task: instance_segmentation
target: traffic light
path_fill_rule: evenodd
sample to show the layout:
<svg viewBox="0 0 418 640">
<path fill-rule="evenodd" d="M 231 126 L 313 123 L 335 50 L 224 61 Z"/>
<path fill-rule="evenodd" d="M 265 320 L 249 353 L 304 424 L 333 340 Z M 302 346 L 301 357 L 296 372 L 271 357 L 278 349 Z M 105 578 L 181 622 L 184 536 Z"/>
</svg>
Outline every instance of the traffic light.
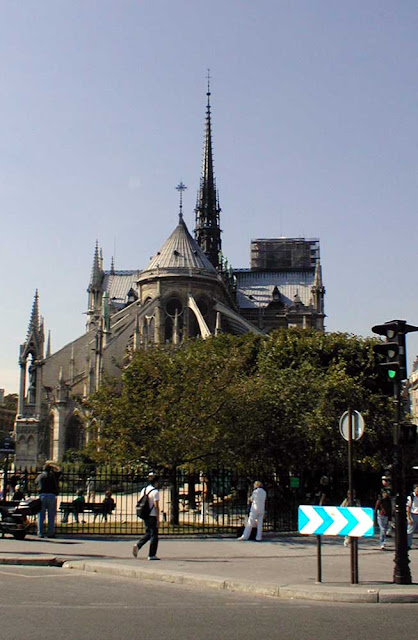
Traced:
<svg viewBox="0 0 418 640">
<path fill-rule="evenodd" d="M 386 356 L 386 361 L 378 364 L 386 370 L 388 378 L 393 382 L 399 382 L 407 378 L 406 352 L 406 346 L 405 335 L 410 332 L 414 331 L 418 331 L 418 327 L 406 324 L 406 321 L 400 320 L 393 320 L 380 325 L 376 325 L 371 328 L 373 332 L 386 337 L 386 341 L 374 346 L 375 352 Z"/>
<path fill-rule="evenodd" d="M 417 436 L 417 425 L 407 422 L 403 422 L 400 426 L 400 435 L 399 440 L 400 444 L 405 445 L 415 445 Z"/>
</svg>

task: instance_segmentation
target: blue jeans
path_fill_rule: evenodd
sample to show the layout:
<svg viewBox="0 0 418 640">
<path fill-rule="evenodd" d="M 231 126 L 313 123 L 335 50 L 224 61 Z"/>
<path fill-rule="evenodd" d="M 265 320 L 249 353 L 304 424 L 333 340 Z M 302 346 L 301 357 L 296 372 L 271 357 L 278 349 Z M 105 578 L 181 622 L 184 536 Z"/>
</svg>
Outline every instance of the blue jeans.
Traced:
<svg viewBox="0 0 418 640">
<path fill-rule="evenodd" d="M 383 516 L 378 514 L 377 518 L 379 529 L 380 535 L 379 540 L 380 538 L 380 545 L 382 546 L 385 544 L 387 531 L 388 523 L 388 518 L 387 516 Z"/>
<path fill-rule="evenodd" d="M 48 515 L 48 528 L 47 535 L 51 536 L 55 535 L 55 528 L 56 506 L 56 495 L 49 493 L 41 493 L 39 497 L 40 497 L 41 501 L 41 510 L 38 514 L 38 536 L 44 536 L 44 526 L 46 512 Z"/>
<path fill-rule="evenodd" d="M 139 549 L 150 540 L 149 558 L 156 555 L 158 546 L 158 524 L 156 516 L 150 516 L 144 521 L 146 526 L 146 531 L 144 535 L 137 543 L 138 550 Z"/>
<path fill-rule="evenodd" d="M 418 529 L 418 514 L 415 514 L 411 513 L 411 518 L 412 522 L 408 522 L 407 533 L 408 547 L 411 548 L 413 543 L 413 537 L 414 531 Z"/>
</svg>

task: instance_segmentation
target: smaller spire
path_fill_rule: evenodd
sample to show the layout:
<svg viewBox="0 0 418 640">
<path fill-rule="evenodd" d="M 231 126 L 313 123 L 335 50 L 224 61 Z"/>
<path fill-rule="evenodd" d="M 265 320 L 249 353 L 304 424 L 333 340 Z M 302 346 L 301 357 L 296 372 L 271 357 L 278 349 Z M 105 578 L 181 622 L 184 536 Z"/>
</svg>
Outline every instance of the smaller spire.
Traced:
<svg viewBox="0 0 418 640">
<path fill-rule="evenodd" d="M 323 287 L 322 274 L 322 268 L 319 260 L 317 260 L 315 270 L 314 283 L 314 287 L 318 288 L 319 289 Z"/>
<path fill-rule="evenodd" d="M 101 288 L 103 272 L 102 269 L 102 253 L 99 247 L 98 240 L 96 240 L 94 256 L 91 276 L 90 283 L 90 288 L 94 290 Z"/>
<path fill-rule="evenodd" d="M 115 274 L 115 269 L 114 256 L 112 256 L 111 261 L 110 273 L 113 275 Z"/>
<path fill-rule="evenodd" d="M 28 329 L 28 335 L 33 331 L 38 332 L 40 327 L 39 312 L 39 298 L 38 289 L 36 289 L 33 302 L 31 314 Z"/>
<path fill-rule="evenodd" d="M 180 198 L 179 209 L 179 223 L 183 222 L 183 193 L 187 188 L 187 187 L 181 180 L 180 182 L 177 186 L 176 189 L 179 193 Z"/>
</svg>

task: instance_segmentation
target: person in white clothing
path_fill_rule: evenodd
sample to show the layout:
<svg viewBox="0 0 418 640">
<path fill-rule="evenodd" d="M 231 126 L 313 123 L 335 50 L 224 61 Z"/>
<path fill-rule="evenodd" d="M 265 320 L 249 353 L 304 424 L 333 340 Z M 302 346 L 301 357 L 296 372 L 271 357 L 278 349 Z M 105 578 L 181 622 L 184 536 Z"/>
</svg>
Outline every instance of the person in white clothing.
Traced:
<svg viewBox="0 0 418 640">
<path fill-rule="evenodd" d="M 257 525 L 256 541 L 262 541 L 262 533 L 263 519 L 265 511 L 266 492 L 263 488 L 261 481 L 254 481 L 254 489 L 250 498 L 251 505 L 247 523 L 244 529 L 242 536 L 237 539 L 240 541 L 247 541 L 249 538 L 253 527 Z"/>
<path fill-rule="evenodd" d="M 407 532 L 408 548 L 411 549 L 412 547 L 414 531 L 418 529 L 418 484 L 414 484 L 413 493 L 408 497 L 407 502 L 407 522 L 408 520 Z"/>
</svg>

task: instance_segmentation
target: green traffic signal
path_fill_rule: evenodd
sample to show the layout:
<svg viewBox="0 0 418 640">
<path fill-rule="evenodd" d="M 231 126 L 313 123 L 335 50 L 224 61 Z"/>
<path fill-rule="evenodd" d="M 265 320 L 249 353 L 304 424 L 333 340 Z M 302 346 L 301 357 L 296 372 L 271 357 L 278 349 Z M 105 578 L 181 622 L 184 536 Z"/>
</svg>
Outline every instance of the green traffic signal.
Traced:
<svg viewBox="0 0 418 640">
<path fill-rule="evenodd" d="M 405 335 L 410 332 L 414 331 L 418 331 L 418 327 L 408 325 L 404 320 L 393 320 L 382 324 L 373 326 L 372 331 L 385 338 L 387 341 L 381 342 L 373 347 L 374 352 L 384 356 L 385 360 L 379 362 L 379 366 L 386 370 L 389 380 L 394 383 L 399 382 L 407 378 L 406 351 L 406 344 Z"/>
</svg>

